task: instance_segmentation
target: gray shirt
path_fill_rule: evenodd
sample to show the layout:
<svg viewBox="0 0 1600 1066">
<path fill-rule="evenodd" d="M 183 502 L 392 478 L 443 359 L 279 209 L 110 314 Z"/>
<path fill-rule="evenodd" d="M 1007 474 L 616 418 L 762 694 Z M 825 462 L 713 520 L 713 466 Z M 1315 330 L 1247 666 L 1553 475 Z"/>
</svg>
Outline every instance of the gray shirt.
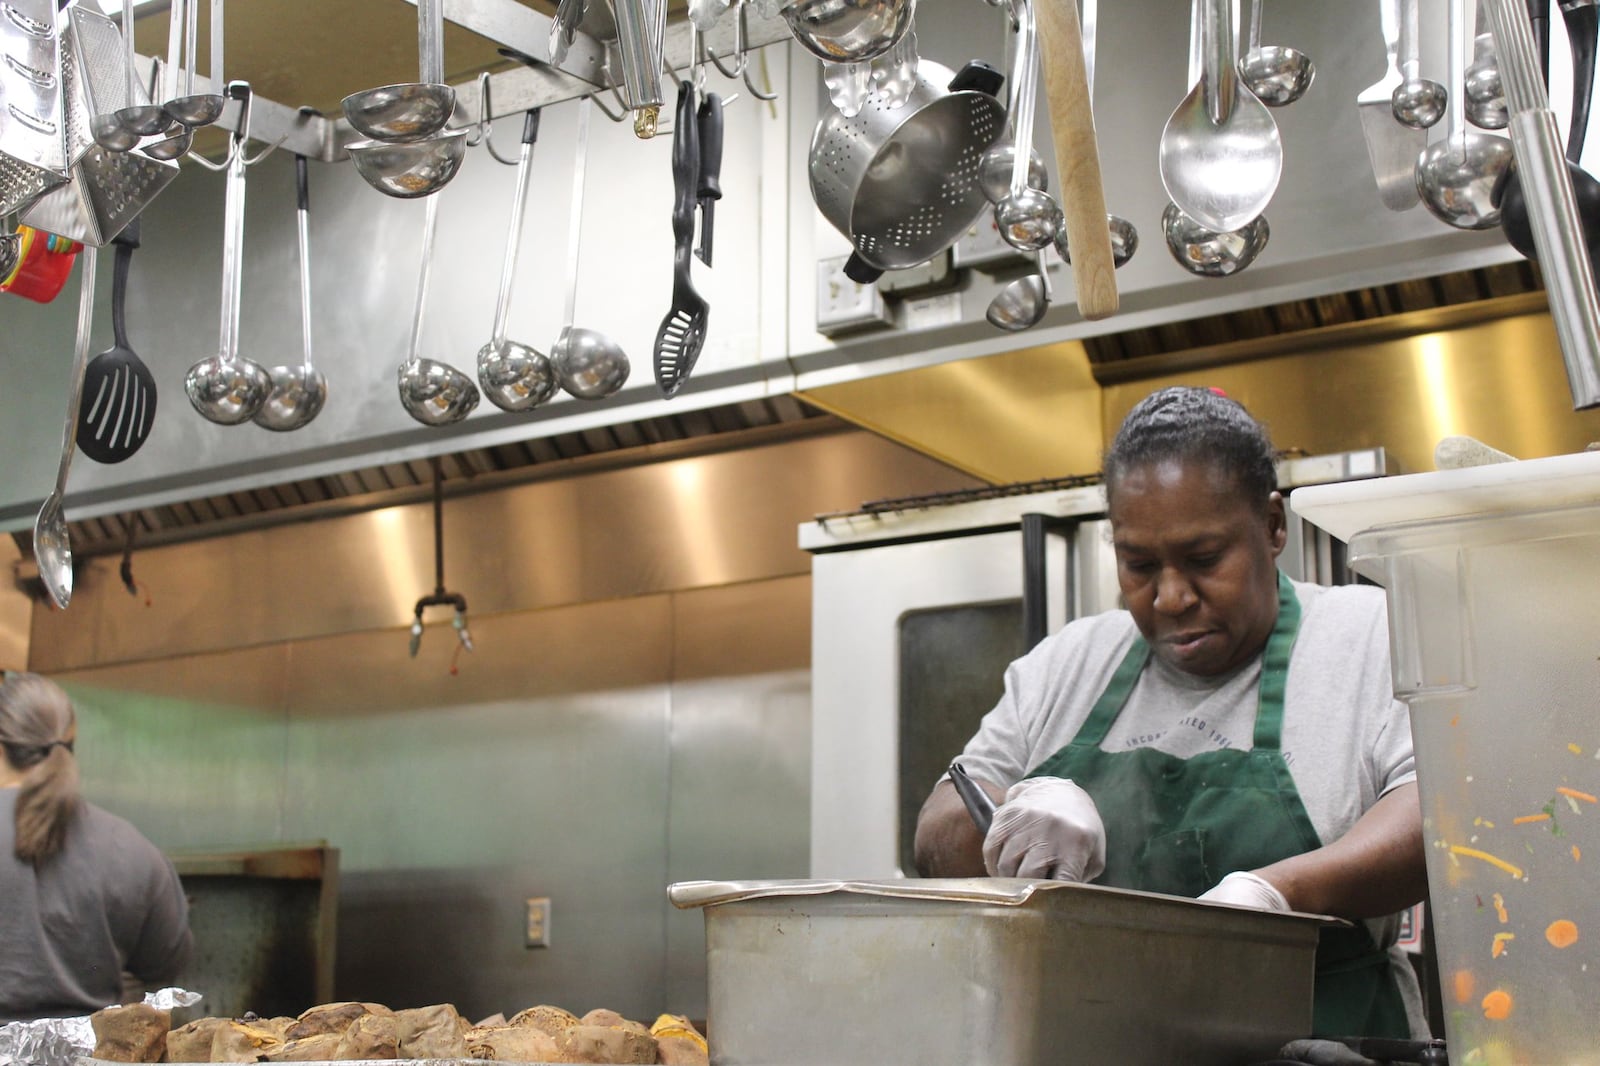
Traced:
<svg viewBox="0 0 1600 1066">
<path fill-rule="evenodd" d="M 18 860 L 14 852 L 16 787 L 0 788 L 0 1023 L 44 1017 L 84 1015 L 121 1000 L 121 974 L 125 970 L 149 985 L 174 979 L 192 948 L 184 893 L 171 863 L 127 821 L 85 802 L 69 828 L 62 852 L 36 865 Z"/>
<path fill-rule="evenodd" d="M 1330 587 L 1294 582 L 1303 615 L 1288 670 L 1281 750 L 1311 821 L 1324 845 L 1342 837 L 1382 794 L 1416 779 L 1408 708 L 1392 695 L 1385 593 L 1379 589 L 1361 586 Z M 1074 739 L 1138 633 L 1127 611 L 1113 611 L 1074 621 L 1007 667 L 1004 692 L 960 757 L 970 775 L 1006 787 L 1020 780 Z M 1108 753 L 1150 747 L 1181 758 L 1224 748 L 1251 749 L 1262 660 L 1259 655 L 1231 673 L 1210 679 L 1188 675 L 1152 657 L 1100 748 Z M 1414 974 L 1395 942 L 1399 922 L 1396 916 L 1367 922 L 1378 944 L 1390 946 L 1391 963 L 1418 1039 L 1428 1034 Z"/>
</svg>

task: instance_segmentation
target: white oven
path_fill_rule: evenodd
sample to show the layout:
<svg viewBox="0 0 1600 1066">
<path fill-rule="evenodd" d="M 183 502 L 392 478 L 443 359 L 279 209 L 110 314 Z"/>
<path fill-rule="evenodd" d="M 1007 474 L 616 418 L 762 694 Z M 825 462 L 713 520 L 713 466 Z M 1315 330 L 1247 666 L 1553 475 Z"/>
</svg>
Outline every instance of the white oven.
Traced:
<svg viewBox="0 0 1600 1066">
<path fill-rule="evenodd" d="M 914 875 L 911 853 L 916 815 L 928 792 L 1001 694 L 1004 667 L 1039 639 L 1073 619 L 1117 606 L 1117 589 L 1102 490 L 1096 479 L 1076 478 L 866 505 L 860 511 L 822 516 L 800 527 L 800 546 L 813 554 L 813 724 L 810 873 L 813 878 L 881 878 Z M 1328 584 L 1350 580 L 1341 544 L 1291 516 L 1288 545 L 1279 565 L 1293 577 Z M 1387 464 L 1382 448 L 1281 461 L 1278 478 L 1282 488 L 1383 475 Z"/>
</svg>

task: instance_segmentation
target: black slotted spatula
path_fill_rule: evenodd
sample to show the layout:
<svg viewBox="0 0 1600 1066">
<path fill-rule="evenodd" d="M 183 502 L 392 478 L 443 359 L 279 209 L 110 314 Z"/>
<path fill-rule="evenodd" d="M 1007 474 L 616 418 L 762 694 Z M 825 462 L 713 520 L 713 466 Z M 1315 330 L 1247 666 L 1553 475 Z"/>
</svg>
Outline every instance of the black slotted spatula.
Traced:
<svg viewBox="0 0 1600 1066">
<path fill-rule="evenodd" d="M 139 245 L 139 220 L 133 221 L 113 240 L 116 245 L 112 301 L 112 312 L 115 346 L 92 359 L 86 367 L 76 437 L 77 446 L 88 458 L 103 464 L 119 463 L 133 456 L 148 438 L 156 408 L 156 385 L 153 375 L 128 344 L 125 323 L 125 300 L 132 253 Z"/>
<path fill-rule="evenodd" d="M 654 371 L 657 384 L 664 397 L 674 395 L 687 378 L 704 344 L 709 304 L 694 288 L 691 276 L 694 236 L 694 219 L 697 202 L 699 159 L 695 91 L 690 82 L 680 82 L 672 149 L 674 192 L 672 222 L 675 244 L 672 306 L 659 328 L 654 345 Z"/>
</svg>

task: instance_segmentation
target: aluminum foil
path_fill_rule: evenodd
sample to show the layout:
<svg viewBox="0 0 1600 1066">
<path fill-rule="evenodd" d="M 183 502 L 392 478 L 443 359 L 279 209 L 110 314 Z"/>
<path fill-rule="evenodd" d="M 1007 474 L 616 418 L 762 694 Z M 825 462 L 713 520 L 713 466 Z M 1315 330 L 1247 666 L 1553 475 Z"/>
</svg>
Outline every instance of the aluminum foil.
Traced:
<svg viewBox="0 0 1600 1066">
<path fill-rule="evenodd" d="M 9 1023 L 0 1027 L 0 1066 L 73 1066 L 81 1056 L 90 1056 L 97 1042 L 88 1016 Z M 177 988 L 166 988 L 145 994 L 144 1003 L 157 1009 L 170 1011 L 178 1007 L 190 1006 L 202 998 L 200 994 Z"/>
</svg>

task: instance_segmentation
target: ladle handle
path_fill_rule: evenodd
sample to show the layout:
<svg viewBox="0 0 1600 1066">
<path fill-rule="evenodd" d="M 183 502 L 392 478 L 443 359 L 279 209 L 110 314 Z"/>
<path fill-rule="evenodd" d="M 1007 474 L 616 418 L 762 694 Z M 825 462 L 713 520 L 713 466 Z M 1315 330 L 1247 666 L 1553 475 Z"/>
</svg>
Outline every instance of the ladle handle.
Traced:
<svg viewBox="0 0 1600 1066">
<path fill-rule="evenodd" d="M 137 79 L 135 67 L 134 18 L 133 7 L 130 3 L 123 6 L 121 25 L 123 33 L 125 76 L 125 108 L 132 108 L 138 105 L 137 95 L 139 83 Z"/>
<path fill-rule="evenodd" d="M 1399 70 L 1403 81 L 1416 81 L 1420 74 L 1419 0 L 1398 0 L 1399 18 L 1398 34 Z M 1389 1 L 1385 0 L 1384 11 L 1389 10 Z"/>
<path fill-rule="evenodd" d="M 308 220 L 309 204 L 308 162 L 305 156 L 297 153 L 295 159 L 297 198 L 297 233 L 300 273 L 300 285 L 303 362 L 305 370 L 308 375 L 312 367 L 311 299 Z"/>
<path fill-rule="evenodd" d="M 507 242 L 502 264 L 502 269 L 492 334 L 492 343 L 497 349 L 505 342 L 510 299 L 517 256 L 523 230 L 532 151 L 541 113 L 537 107 L 526 111 L 518 161 Z"/>
<path fill-rule="evenodd" d="M 184 93 L 186 97 L 194 95 L 194 78 L 197 61 L 197 25 L 199 0 L 188 0 L 185 15 Z"/>
<path fill-rule="evenodd" d="M 185 10 L 189 0 L 173 0 L 169 13 L 169 24 L 167 56 L 167 63 L 164 73 L 163 87 L 164 103 L 177 98 L 179 88 L 179 76 L 181 69 L 182 47 L 185 19 Z"/>
<path fill-rule="evenodd" d="M 242 243 L 244 231 L 246 175 L 243 131 L 232 136 L 232 151 L 226 177 L 222 276 L 222 291 L 219 353 L 224 360 L 231 361 L 237 356 L 242 286 Z M 247 112 L 242 112 L 240 123 L 243 130 Z M 245 107 L 250 106 L 246 97 Z"/>
<path fill-rule="evenodd" d="M 86 245 L 77 256 L 81 265 L 80 294 L 67 416 L 64 423 L 63 443 L 55 485 L 55 496 L 59 501 L 64 495 L 75 449 L 76 433 L 81 404 L 83 382 L 88 361 L 96 275 L 97 250 Z"/>
<path fill-rule="evenodd" d="M 443 0 L 418 0 L 419 81 L 428 84 L 443 84 Z"/>
<path fill-rule="evenodd" d="M 1039 58 L 1036 14 L 1031 0 L 1014 0 L 1013 12 L 1017 25 L 1016 56 L 1012 92 L 1015 104 L 1012 116 L 1014 159 L 1009 191 L 1012 197 L 1020 197 L 1028 186 L 1029 163 L 1031 158 L 1037 88 Z M 1045 0 L 1049 2 L 1071 3 L 1075 0 Z"/>
<path fill-rule="evenodd" d="M 1447 64 L 1448 71 L 1449 113 L 1448 139 L 1456 145 L 1456 150 L 1464 152 L 1466 125 L 1464 90 L 1465 69 L 1468 63 L 1467 51 L 1473 45 L 1467 25 L 1466 0 L 1450 0 L 1448 12 L 1448 26 L 1449 50 Z"/>
<path fill-rule="evenodd" d="M 1088 88 L 1078 13 L 1073 3 L 1048 0 L 1036 11 L 1040 43 L 1065 222 L 1080 313 L 1091 321 L 1117 313 L 1118 297 L 1093 116 Z"/>
<path fill-rule="evenodd" d="M 572 184 L 572 197 L 566 267 L 568 283 L 565 311 L 565 325 L 570 328 L 575 321 L 584 184 L 590 119 L 591 99 L 586 96 L 580 99 L 578 107 L 576 148 Z"/>
<path fill-rule="evenodd" d="M 439 198 L 437 194 L 426 196 L 425 214 L 417 294 L 408 349 L 409 359 L 415 360 L 418 356 L 434 244 Z"/>
<path fill-rule="evenodd" d="M 221 93 L 226 83 L 223 69 L 224 51 L 224 25 L 223 0 L 211 0 L 210 11 L 210 66 L 209 75 L 214 91 Z M 196 62 L 191 58 L 191 64 Z"/>
</svg>

